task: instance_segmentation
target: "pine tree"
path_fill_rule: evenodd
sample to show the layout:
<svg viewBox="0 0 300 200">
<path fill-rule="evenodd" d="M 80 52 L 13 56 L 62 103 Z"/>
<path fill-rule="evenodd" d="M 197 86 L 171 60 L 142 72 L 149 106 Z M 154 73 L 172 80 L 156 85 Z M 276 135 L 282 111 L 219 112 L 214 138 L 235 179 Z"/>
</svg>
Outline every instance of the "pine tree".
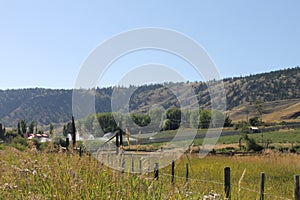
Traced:
<svg viewBox="0 0 300 200">
<path fill-rule="evenodd" d="M 18 135 L 21 135 L 21 126 L 19 121 L 17 127 L 18 131 Z"/>
<path fill-rule="evenodd" d="M 21 132 L 22 134 L 26 134 L 27 132 L 27 128 L 26 121 L 25 120 L 21 120 L 20 127 L 21 125 Z"/>
<path fill-rule="evenodd" d="M 76 129 L 75 125 L 74 116 L 72 116 L 72 135 L 71 133 L 72 137 L 73 147 L 76 147 Z"/>
<path fill-rule="evenodd" d="M 0 123 L 0 139 L 2 139 L 3 141 L 4 137 L 4 131 L 2 123 Z"/>
</svg>

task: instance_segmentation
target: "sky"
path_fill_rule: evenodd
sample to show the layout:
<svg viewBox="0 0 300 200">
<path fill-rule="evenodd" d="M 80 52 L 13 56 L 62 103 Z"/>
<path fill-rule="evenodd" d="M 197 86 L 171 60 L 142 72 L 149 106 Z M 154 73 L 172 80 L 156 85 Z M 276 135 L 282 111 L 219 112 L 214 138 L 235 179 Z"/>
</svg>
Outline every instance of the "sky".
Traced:
<svg viewBox="0 0 300 200">
<path fill-rule="evenodd" d="M 47 1 L 29 0 L 24 1 L 8 0 L 0 0 L 0 89 L 27 88 L 41 87 L 46 88 L 73 88 L 78 75 L 83 64 L 93 50 L 107 40 L 118 34 L 138 28 L 155 27 L 175 30 L 193 39 L 205 50 L 215 65 L 221 77 L 228 77 L 248 75 L 296 66 L 300 64 L 300 2 L 295 0 L 286 1 L 278 0 L 247 0 L 243 1 L 233 0 L 220 1 L 214 0 L 203 1 L 199 0 L 184 1 L 174 0 L 136 0 L 86 1 L 72 0 L 68 1 L 56 0 Z M 124 56 L 111 65 L 98 82 L 99 88 L 117 84 L 122 77 L 136 66 L 146 65 L 150 63 L 157 63 L 173 67 L 188 80 L 194 81 L 199 79 L 191 69 L 188 63 L 177 57 L 164 52 L 147 50 L 142 52 L 135 52 Z"/>
</svg>

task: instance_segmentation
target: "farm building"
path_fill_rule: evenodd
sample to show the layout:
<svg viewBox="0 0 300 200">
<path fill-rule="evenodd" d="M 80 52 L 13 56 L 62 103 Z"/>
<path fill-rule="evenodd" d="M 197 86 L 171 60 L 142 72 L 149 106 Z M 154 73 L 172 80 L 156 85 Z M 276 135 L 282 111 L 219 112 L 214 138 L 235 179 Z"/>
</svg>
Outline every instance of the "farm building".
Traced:
<svg viewBox="0 0 300 200">
<path fill-rule="evenodd" d="M 251 132 L 254 133 L 260 133 L 261 132 L 259 128 L 257 127 L 251 126 L 250 129 Z"/>
</svg>

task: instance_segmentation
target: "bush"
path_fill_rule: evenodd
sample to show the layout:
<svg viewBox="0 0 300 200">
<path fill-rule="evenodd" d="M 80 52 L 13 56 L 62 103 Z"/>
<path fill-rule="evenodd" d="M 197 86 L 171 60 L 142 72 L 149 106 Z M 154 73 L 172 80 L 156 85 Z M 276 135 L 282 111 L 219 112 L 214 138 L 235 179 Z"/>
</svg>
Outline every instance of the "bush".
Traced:
<svg viewBox="0 0 300 200">
<path fill-rule="evenodd" d="M 40 140 L 36 139 L 31 140 L 33 141 L 33 143 L 35 146 L 37 150 L 41 150 L 42 151 L 48 148 L 49 148 L 49 142 L 44 142 L 42 143 L 38 141 Z"/>
<path fill-rule="evenodd" d="M 38 150 L 45 151 L 43 150 L 49 149 L 50 143 L 48 142 L 43 142 L 42 144 L 41 142 Z"/>
<path fill-rule="evenodd" d="M 11 146 L 19 150 L 19 151 L 23 151 L 27 149 L 27 147 L 22 145 L 19 143 L 12 143 Z"/>
<path fill-rule="evenodd" d="M 272 150 L 276 149 L 275 148 L 275 146 L 269 146 L 268 148 Z"/>
<path fill-rule="evenodd" d="M 55 138 L 54 141 L 54 147 L 58 148 L 58 146 L 66 147 L 66 139 L 62 138 Z"/>
<path fill-rule="evenodd" d="M 245 139 L 246 145 L 246 149 L 247 151 L 251 151 L 258 152 L 263 150 L 263 147 L 261 145 L 257 144 L 254 138 L 249 138 L 246 134 Z"/>
<path fill-rule="evenodd" d="M 28 146 L 28 142 L 27 139 L 24 138 L 20 136 L 18 136 L 14 138 L 13 137 L 11 145 L 17 149 L 21 151 L 22 151 L 26 150 Z"/>
<path fill-rule="evenodd" d="M 28 147 L 28 143 L 27 139 L 26 139 L 22 137 L 18 136 L 14 138 L 13 137 L 12 143 L 17 143 L 26 147 Z"/>
</svg>

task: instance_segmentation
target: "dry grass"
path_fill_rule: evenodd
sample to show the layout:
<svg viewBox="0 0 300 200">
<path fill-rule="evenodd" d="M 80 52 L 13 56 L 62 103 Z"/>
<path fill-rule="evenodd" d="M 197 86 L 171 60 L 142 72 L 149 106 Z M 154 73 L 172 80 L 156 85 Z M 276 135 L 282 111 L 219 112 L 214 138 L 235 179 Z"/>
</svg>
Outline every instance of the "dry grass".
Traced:
<svg viewBox="0 0 300 200">
<path fill-rule="evenodd" d="M 169 166 L 160 170 L 159 181 L 152 180 L 153 174 L 135 175 L 112 170 L 106 167 L 92 157 L 86 156 L 80 157 L 76 154 L 63 153 L 65 154 L 46 153 L 26 151 L 22 152 L 8 147 L 0 152 L 1 159 L 0 178 L 0 195 L 1 199 L 32 199 L 36 200 L 43 199 L 200 199 L 212 190 L 223 195 L 223 169 L 227 166 L 231 166 L 232 182 L 232 199 L 238 199 L 238 193 L 241 199 L 257 199 L 259 186 L 259 173 L 263 171 L 266 173 L 266 199 L 277 199 L 277 196 L 292 199 L 293 193 L 293 175 L 300 172 L 300 157 L 296 155 L 269 153 L 263 156 L 249 156 L 241 157 L 235 156 L 229 157 L 211 156 L 201 159 L 194 155 L 189 155 L 189 160 L 185 155 L 175 163 L 175 184 L 171 185 L 171 171 Z M 190 178 L 187 184 L 185 181 L 185 164 L 189 162 L 190 172 Z M 246 168 L 242 182 L 239 183 L 241 176 Z M 238 188 L 242 191 L 239 193 Z"/>
<path fill-rule="evenodd" d="M 300 100 L 298 99 L 291 99 L 287 100 L 281 100 L 263 103 L 263 110 L 264 114 L 263 117 L 263 121 L 270 122 L 278 122 L 285 121 L 289 122 L 296 121 L 300 122 L 300 119 L 285 119 L 285 117 L 287 117 L 291 115 L 296 112 L 300 112 Z M 243 119 L 246 120 L 247 114 L 248 112 L 248 117 L 251 118 L 249 117 L 257 116 L 256 110 L 254 105 L 252 105 L 246 104 L 248 105 L 243 104 L 228 111 L 228 113 L 230 117 L 233 121 L 238 121 Z"/>
</svg>

